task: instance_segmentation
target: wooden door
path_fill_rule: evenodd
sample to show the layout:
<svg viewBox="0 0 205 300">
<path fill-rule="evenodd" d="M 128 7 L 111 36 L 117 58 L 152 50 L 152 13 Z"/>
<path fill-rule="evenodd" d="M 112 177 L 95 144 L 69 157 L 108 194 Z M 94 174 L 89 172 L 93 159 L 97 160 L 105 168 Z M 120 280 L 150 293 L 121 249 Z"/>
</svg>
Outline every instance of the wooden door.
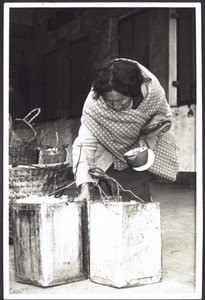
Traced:
<svg viewBox="0 0 205 300">
<path fill-rule="evenodd" d="M 121 20 L 119 23 L 119 56 L 136 60 L 143 65 L 149 68 L 149 10 L 142 10 L 137 13 L 126 18 Z"/>
<path fill-rule="evenodd" d="M 67 98 L 66 65 L 65 48 L 65 44 L 64 40 L 59 40 L 56 45 L 56 47 L 52 52 L 46 53 L 43 57 L 43 98 L 41 118 L 45 121 L 54 120 L 65 117 L 66 113 L 65 107 Z"/>
<path fill-rule="evenodd" d="M 70 42 L 70 47 L 69 51 L 70 55 L 70 117 L 75 118 L 80 117 L 82 113 L 82 108 L 88 93 L 91 87 L 92 80 L 91 59 L 91 54 L 89 42 L 89 37 L 84 37 L 71 43 Z"/>
</svg>

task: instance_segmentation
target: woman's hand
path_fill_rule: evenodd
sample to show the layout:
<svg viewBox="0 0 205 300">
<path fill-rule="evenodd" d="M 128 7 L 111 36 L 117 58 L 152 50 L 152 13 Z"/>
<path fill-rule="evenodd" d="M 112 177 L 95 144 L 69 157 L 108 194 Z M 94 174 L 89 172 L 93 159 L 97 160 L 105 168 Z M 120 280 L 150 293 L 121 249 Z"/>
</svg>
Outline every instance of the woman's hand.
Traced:
<svg viewBox="0 0 205 300">
<path fill-rule="evenodd" d="M 80 193 L 78 197 L 76 198 L 75 202 L 82 201 L 89 201 L 91 198 L 89 188 L 89 184 L 87 183 L 83 183 L 80 187 Z"/>
<path fill-rule="evenodd" d="M 159 140 L 158 136 L 157 135 L 155 136 L 147 138 L 145 135 L 142 139 L 141 138 L 138 142 L 138 147 L 147 147 L 152 150 L 153 150 L 157 147 Z"/>
<path fill-rule="evenodd" d="M 162 116 L 157 115 L 153 117 L 149 122 L 141 131 L 141 132 L 138 143 L 138 147 L 142 147 L 147 146 L 152 150 L 154 150 L 157 146 L 159 142 L 159 138 L 166 132 L 170 129 L 171 125 L 171 121 L 168 119 Z"/>
</svg>

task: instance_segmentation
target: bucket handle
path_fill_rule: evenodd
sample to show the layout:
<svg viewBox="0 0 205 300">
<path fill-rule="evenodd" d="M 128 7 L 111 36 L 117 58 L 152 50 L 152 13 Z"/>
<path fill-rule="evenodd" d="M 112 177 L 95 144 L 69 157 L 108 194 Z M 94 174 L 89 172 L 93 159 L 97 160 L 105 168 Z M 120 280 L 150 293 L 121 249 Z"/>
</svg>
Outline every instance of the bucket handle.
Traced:
<svg viewBox="0 0 205 300">
<path fill-rule="evenodd" d="M 29 123 L 30 123 L 40 114 L 41 110 L 41 108 L 36 108 L 34 109 L 30 112 L 30 113 L 25 116 L 23 120 L 28 122 Z M 35 112 L 36 110 L 36 112 L 33 117 L 29 119 L 29 116 L 33 113 Z"/>
</svg>

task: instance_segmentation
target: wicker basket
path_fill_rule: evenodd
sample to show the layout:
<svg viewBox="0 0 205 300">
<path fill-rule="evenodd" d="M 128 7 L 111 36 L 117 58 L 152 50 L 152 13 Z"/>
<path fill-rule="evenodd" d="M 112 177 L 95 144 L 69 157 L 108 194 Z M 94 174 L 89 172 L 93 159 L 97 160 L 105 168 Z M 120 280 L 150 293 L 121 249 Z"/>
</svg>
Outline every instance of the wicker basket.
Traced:
<svg viewBox="0 0 205 300">
<path fill-rule="evenodd" d="M 9 201 L 12 202 L 26 197 L 30 195 L 37 195 L 39 196 L 44 195 L 48 195 L 64 187 L 69 183 L 71 176 L 71 172 L 69 166 L 71 165 L 67 162 L 63 163 L 45 165 L 35 164 L 28 166 L 24 165 L 20 165 L 16 167 L 9 167 Z"/>
<path fill-rule="evenodd" d="M 9 120 L 9 163 L 13 166 L 20 164 L 34 164 L 38 162 L 37 139 L 36 137 L 37 133 L 33 127 L 31 123 L 39 114 L 41 110 L 40 108 L 36 108 L 29 113 L 24 119 L 14 119 L 13 122 L 10 115 Z"/>
<path fill-rule="evenodd" d="M 67 155 L 67 147 L 68 145 L 59 146 L 58 132 L 54 130 L 55 131 L 47 132 L 41 139 L 38 148 L 39 152 L 38 157 L 38 163 L 41 164 L 49 164 L 62 163 L 66 161 Z M 54 134 L 55 136 L 55 145 L 51 146 L 52 145 L 43 145 L 43 141 L 48 134 Z"/>
<path fill-rule="evenodd" d="M 17 146 L 14 145 L 10 145 L 9 150 L 9 164 L 13 166 L 13 167 L 19 164 L 23 165 L 27 165 L 34 164 L 38 162 L 38 157 L 37 144 L 35 141 L 31 143 L 24 143 L 23 145 Z"/>
</svg>

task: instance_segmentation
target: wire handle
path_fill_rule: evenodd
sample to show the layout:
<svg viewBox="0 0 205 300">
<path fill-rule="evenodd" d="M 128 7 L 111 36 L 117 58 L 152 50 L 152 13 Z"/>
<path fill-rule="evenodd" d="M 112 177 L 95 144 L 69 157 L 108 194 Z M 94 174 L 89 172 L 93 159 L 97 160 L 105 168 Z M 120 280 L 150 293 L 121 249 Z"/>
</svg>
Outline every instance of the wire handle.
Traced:
<svg viewBox="0 0 205 300">
<path fill-rule="evenodd" d="M 22 143 L 23 142 L 30 142 L 36 137 L 37 133 L 36 131 L 31 124 L 31 121 L 38 116 L 41 111 L 41 109 L 40 108 L 36 108 L 33 110 L 27 115 L 22 119 L 18 118 L 15 118 L 13 121 L 11 116 L 9 116 L 9 120 L 10 132 L 11 133 L 10 138 L 12 138 L 12 135 L 15 136 L 16 140 L 17 140 Z M 31 118 L 29 120 L 29 116 L 35 112 L 36 111 L 35 115 Z"/>
<path fill-rule="evenodd" d="M 40 114 L 41 110 L 41 108 L 35 108 L 35 109 L 30 112 L 30 113 L 25 116 L 23 120 L 29 122 L 30 123 Z M 36 110 L 36 112 L 33 117 L 29 119 L 29 116 L 35 112 Z"/>
<path fill-rule="evenodd" d="M 40 141 L 39 143 L 39 147 L 45 147 L 45 145 L 42 145 L 42 141 L 45 137 L 46 136 L 51 133 L 55 133 L 56 143 L 54 147 L 52 148 L 57 148 L 59 141 L 58 132 L 55 130 L 48 132 L 44 135 L 43 136 Z"/>
<path fill-rule="evenodd" d="M 146 202 L 138 196 L 134 194 L 131 190 L 127 190 L 123 188 L 117 180 L 109 176 L 101 169 L 97 167 L 94 167 L 89 169 L 89 173 L 93 178 L 98 179 L 107 179 L 109 183 L 114 183 L 117 189 L 117 194 L 118 198 L 120 194 L 120 189 L 125 192 L 129 192 L 130 193 L 141 202 L 144 203 Z"/>
</svg>

